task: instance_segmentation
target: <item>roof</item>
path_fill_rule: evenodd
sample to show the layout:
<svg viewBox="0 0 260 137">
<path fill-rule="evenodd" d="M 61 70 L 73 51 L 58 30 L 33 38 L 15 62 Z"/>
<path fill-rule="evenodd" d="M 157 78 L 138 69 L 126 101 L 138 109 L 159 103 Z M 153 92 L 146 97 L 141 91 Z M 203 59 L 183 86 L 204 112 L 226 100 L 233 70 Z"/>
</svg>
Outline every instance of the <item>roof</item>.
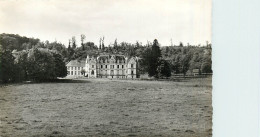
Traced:
<svg viewBox="0 0 260 137">
<path fill-rule="evenodd" d="M 66 66 L 73 66 L 84 67 L 85 65 L 85 61 L 83 60 L 80 61 L 76 60 L 72 60 L 68 63 L 67 64 Z"/>
<path fill-rule="evenodd" d="M 139 61 L 137 60 L 141 58 L 136 57 L 132 57 L 128 58 L 123 55 L 99 55 L 101 56 L 96 57 L 98 58 L 89 58 L 87 60 L 83 59 L 85 60 L 72 60 L 65 65 L 68 66 L 73 66 L 84 67 L 86 62 L 84 61 L 87 61 L 87 63 L 92 59 L 96 60 L 97 59 L 97 60 L 99 63 L 105 61 L 106 59 L 109 63 L 110 61 L 112 57 L 112 56 L 114 57 L 116 62 L 118 61 L 123 62 L 129 63 L 129 62 L 132 58 L 135 62 Z"/>
<path fill-rule="evenodd" d="M 115 60 L 118 61 L 125 61 L 126 60 L 124 55 L 100 55 L 99 57 L 98 55 L 98 60 L 101 61 L 102 60 L 103 61 L 108 60 L 109 61 L 113 56 Z"/>
</svg>

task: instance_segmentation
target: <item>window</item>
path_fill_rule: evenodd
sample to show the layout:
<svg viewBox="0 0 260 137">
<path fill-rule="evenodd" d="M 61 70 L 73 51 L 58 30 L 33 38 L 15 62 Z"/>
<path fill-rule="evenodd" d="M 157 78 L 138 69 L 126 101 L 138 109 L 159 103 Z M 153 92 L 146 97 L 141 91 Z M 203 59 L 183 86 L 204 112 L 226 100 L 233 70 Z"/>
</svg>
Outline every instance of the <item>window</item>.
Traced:
<svg viewBox="0 0 260 137">
<path fill-rule="evenodd" d="M 122 68 L 124 68 L 124 65 L 122 65 Z"/>
<path fill-rule="evenodd" d="M 78 71 L 78 75 L 80 75 L 80 71 Z"/>
<path fill-rule="evenodd" d="M 101 68 L 103 68 L 103 65 L 101 65 Z"/>
<path fill-rule="evenodd" d="M 117 68 L 119 68 L 119 65 L 117 65 Z"/>
<path fill-rule="evenodd" d="M 77 75 L 76 71 L 75 70 L 74 75 Z"/>
<path fill-rule="evenodd" d="M 107 65 L 104 67 L 107 68 Z"/>
<path fill-rule="evenodd" d="M 71 75 L 73 75 L 73 71 L 71 71 Z"/>
<path fill-rule="evenodd" d="M 94 65 L 92 65 L 92 68 L 94 68 Z"/>
<path fill-rule="evenodd" d="M 70 71 L 67 71 L 67 74 L 70 75 Z"/>
<path fill-rule="evenodd" d="M 80 67 L 78 67 L 78 70 L 80 70 Z"/>
<path fill-rule="evenodd" d="M 94 71 L 92 69 L 91 74 L 92 75 L 94 75 Z"/>
<path fill-rule="evenodd" d="M 133 71 L 131 71 L 131 75 L 133 75 Z"/>
<path fill-rule="evenodd" d="M 131 68 L 133 68 L 133 64 L 131 64 Z"/>
</svg>

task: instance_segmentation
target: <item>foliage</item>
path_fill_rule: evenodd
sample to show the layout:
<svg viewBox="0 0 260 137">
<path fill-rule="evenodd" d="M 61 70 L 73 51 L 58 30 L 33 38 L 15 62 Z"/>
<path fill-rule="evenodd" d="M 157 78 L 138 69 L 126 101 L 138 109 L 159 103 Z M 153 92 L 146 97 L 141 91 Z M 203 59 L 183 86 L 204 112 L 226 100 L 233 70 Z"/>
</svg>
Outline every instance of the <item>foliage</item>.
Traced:
<svg viewBox="0 0 260 137">
<path fill-rule="evenodd" d="M 15 60 L 16 66 L 16 81 L 19 82 L 26 80 L 28 80 L 29 76 L 28 78 L 28 66 L 29 64 L 27 56 L 28 58 L 28 52 L 26 51 L 21 51 L 20 53 L 19 51 L 19 55 L 16 58 L 16 62 Z"/>
<path fill-rule="evenodd" d="M 76 38 L 73 36 L 69 41 L 68 47 L 56 41 L 52 42 L 46 41 L 42 43 L 39 39 L 23 37 L 18 35 L 2 33 L 4 34 L 0 34 L 0 45 L 2 45 L 0 67 L 1 81 L 3 77 L 7 83 L 14 80 L 21 81 L 31 79 L 46 79 L 66 76 L 66 71 L 65 62 L 76 59 L 79 60 L 85 59 L 87 55 L 94 56 L 101 54 L 122 54 L 126 56 L 135 56 L 139 57 L 138 70 L 140 74 L 148 73 L 149 76 L 160 77 L 169 77 L 171 73 L 178 74 L 189 74 L 195 69 L 199 69 L 203 73 L 212 73 L 211 48 L 211 44 L 207 42 L 206 45 L 190 45 L 188 42 L 186 46 L 181 42 L 177 45 L 166 46 L 164 45 L 160 46 L 159 42 L 155 39 L 152 44 L 149 40 L 144 46 L 141 42 L 136 41 L 136 43 L 120 42 L 120 44 L 116 38 L 113 44 L 104 45 L 104 36 L 100 38 L 99 47 L 92 42 L 85 42 L 85 35 L 81 34 L 81 46 L 77 47 L 76 42 Z M 11 55 L 13 50 L 16 50 L 19 54 L 14 59 Z M 8 78 L 1 72 L 8 71 L 4 74 L 12 74 Z"/>
<path fill-rule="evenodd" d="M 163 59 L 161 59 L 160 62 L 160 64 L 157 69 L 158 71 L 158 77 L 161 78 L 166 77 L 170 77 L 171 75 L 171 67 L 169 62 Z"/>
<path fill-rule="evenodd" d="M 22 37 L 18 35 L 10 34 L 6 34 L 2 33 L 4 34 L 0 34 L 0 41 L 1 45 L 0 56 L 0 81 L 5 82 L 11 82 L 18 81 L 16 82 L 27 80 L 34 80 L 38 81 L 52 79 L 59 77 L 63 77 L 67 75 L 67 70 L 65 64 L 65 59 L 68 55 L 68 50 L 63 44 L 55 42 L 50 43 L 49 41 L 44 42 L 40 42 L 40 40 L 32 38 Z"/>
<path fill-rule="evenodd" d="M 151 48 L 150 56 L 149 54 L 148 57 L 149 55 L 149 60 L 147 66 L 148 64 L 148 75 L 151 76 L 156 76 L 157 78 L 158 73 L 159 73 L 157 69 L 158 65 L 159 67 L 159 61 L 161 60 L 159 60 L 161 56 L 161 52 L 158 41 L 156 40 L 158 39 L 155 39 Z"/>
<path fill-rule="evenodd" d="M 117 39 L 111 44 L 105 47 L 104 44 L 104 37 L 101 37 L 99 43 L 99 48 L 93 43 L 90 44 L 90 42 L 84 43 L 84 46 L 87 51 L 85 51 L 81 48 L 75 48 L 73 55 L 66 58 L 72 59 L 76 59 L 80 60 L 86 58 L 86 55 L 95 56 L 102 54 L 122 54 L 128 56 L 136 56 L 140 57 L 138 70 L 140 74 L 148 73 L 150 76 L 159 77 L 158 68 L 161 64 L 160 63 L 161 60 L 166 60 L 169 65 L 171 72 L 177 74 L 184 74 L 184 77 L 188 72 L 190 73 L 194 69 L 198 69 L 202 71 L 202 73 L 212 73 L 211 66 L 211 44 L 204 45 L 190 45 L 188 42 L 186 46 L 181 42 L 176 46 L 160 46 L 159 42 L 156 40 L 152 43 L 148 41 L 146 45 L 141 45 L 143 44 L 137 41 L 135 44 L 124 42 L 119 43 Z"/>
<path fill-rule="evenodd" d="M 38 39 L 32 38 L 22 37 L 18 35 L 12 34 L 8 34 L 2 33 L 4 34 L 0 34 L 0 45 L 2 45 L 2 48 L 5 49 L 9 49 L 11 51 L 15 49 L 19 51 L 25 49 L 32 48 L 29 46 L 35 45 L 41 41 Z"/>
<path fill-rule="evenodd" d="M 3 83 L 12 82 L 15 80 L 15 75 L 14 71 L 15 73 L 14 57 L 13 58 L 12 54 L 10 50 L 8 50 L 1 48 L 0 55 L 0 60 L 1 58 L 0 65 L 0 78 Z"/>
<path fill-rule="evenodd" d="M 54 61 L 55 65 L 54 69 L 55 73 L 55 77 L 65 77 L 67 74 L 67 70 L 65 62 L 63 62 L 63 59 L 61 55 L 57 53 L 53 53 Z"/>
<path fill-rule="evenodd" d="M 55 77 L 55 65 L 54 58 L 51 53 L 46 51 L 47 50 L 37 49 L 32 49 L 29 51 L 28 62 L 29 62 L 28 67 L 28 75 L 30 79 L 30 80 L 41 81 L 49 79 L 54 79 Z"/>
<path fill-rule="evenodd" d="M 84 41 L 86 38 L 87 37 L 83 34 L 81 34 L 81 42 L 82 50 L 85 50 L 84 45 Z"/>
<path fill-rule="evenodd" d="M 75 49 L 76 49 L 77 45 L 76 44 L 76 39 L 74 35 L 71 40 L 72 44 L 72 48 Z"/>
</svg>

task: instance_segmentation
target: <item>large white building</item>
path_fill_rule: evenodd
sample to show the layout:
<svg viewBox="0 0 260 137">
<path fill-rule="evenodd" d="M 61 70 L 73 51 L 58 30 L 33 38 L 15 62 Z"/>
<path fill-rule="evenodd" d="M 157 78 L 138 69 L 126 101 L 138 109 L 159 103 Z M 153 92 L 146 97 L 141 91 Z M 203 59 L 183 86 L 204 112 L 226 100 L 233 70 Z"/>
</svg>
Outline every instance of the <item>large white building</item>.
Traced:
<svg viewBox="0 0 260 137">
<path fill-rule="evenodd" d="M 66 66 L 67 66 L 68 73 L 68 77 L 78 77 L 99 78 L 120 78 L 133 79 L 138 77 L 138 70 L 137 72 L 138 64 L 138 57 L 132 57 L 128 58 L 123 55 L 101 55 L 97 57 L 91 57 L 87 56 L 86 60 L 79 61 L 75 60 L 70 61 Z"/>
</svg>

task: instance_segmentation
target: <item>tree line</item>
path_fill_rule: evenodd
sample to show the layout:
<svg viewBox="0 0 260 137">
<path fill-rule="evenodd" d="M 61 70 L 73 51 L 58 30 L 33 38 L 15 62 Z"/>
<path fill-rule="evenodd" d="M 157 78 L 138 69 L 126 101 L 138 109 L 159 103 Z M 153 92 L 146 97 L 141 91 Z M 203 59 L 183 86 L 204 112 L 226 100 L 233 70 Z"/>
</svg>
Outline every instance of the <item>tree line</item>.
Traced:
<svg viewBox="0 0 260 137">
<path fill-rule="evenodd" d="M 188 73 L 192 72 L 193 69 L 197 69 L 202 73 L 212 73 L 211 64 L 212 64 L 211 57 L 211 44 L 207 43 L 204 45 L 193 45 L 180 43 L 179 45 L 170 45 L 172 46 L 161 45 L 157 39 L 153 40 L 153 42 L 147 41 L 146 45 L 136 41 L 135 43 L 121 42 L 119 43 L 117 39 L 112 43 L 108 45 L 104 45 L 105 38 L 104 36 L 100 38 L 98 45 L 93 42 L 87 41 L 86 36 L 82 34 L 80 37 L 80 45 L 77 45 L 75 36 L 72 36 L 67 45 L 62 44 L 56 41 L 52 42 L 46 41 L 40 41 L 40 39 L 30 38 L 13 34 L 4 34 L 0 34 L 0 82 L 6 82 L 32 80 L 39 81 L 58 78 L 56 77 L 65 77 L 67 73 L 65 64 L 71 60 L 80 60 L 85 59 L 87 55 L 94 56 L 101 54 L 122 54 L 128 56 L 135 56 L 139 57 L 139 72 L 142 74 L 148 73 L 149 76 L 159 78 L 164 78 L 169 77 L 173 74 L 183 74 L 184 76 Z"/>
<path fill-rule="evenodd" d="M 65 77 L 67 74 L 67 68 L 66 68 L 63 55 L 64 53 L 62 49 L 67 49 L 63 45 L 55 42 L 53 43 L 47 43 L 49 42 L 43 43 L 38 39 L 22 37 L 18 35 L 8 34 L 1 34 L 0 37 L 0 82 L 4 83 L 11 82 L 18 82 L 30 80 L 31 81 L 44 81 L 54 79 L 58 77 Z"/>
</svg>

